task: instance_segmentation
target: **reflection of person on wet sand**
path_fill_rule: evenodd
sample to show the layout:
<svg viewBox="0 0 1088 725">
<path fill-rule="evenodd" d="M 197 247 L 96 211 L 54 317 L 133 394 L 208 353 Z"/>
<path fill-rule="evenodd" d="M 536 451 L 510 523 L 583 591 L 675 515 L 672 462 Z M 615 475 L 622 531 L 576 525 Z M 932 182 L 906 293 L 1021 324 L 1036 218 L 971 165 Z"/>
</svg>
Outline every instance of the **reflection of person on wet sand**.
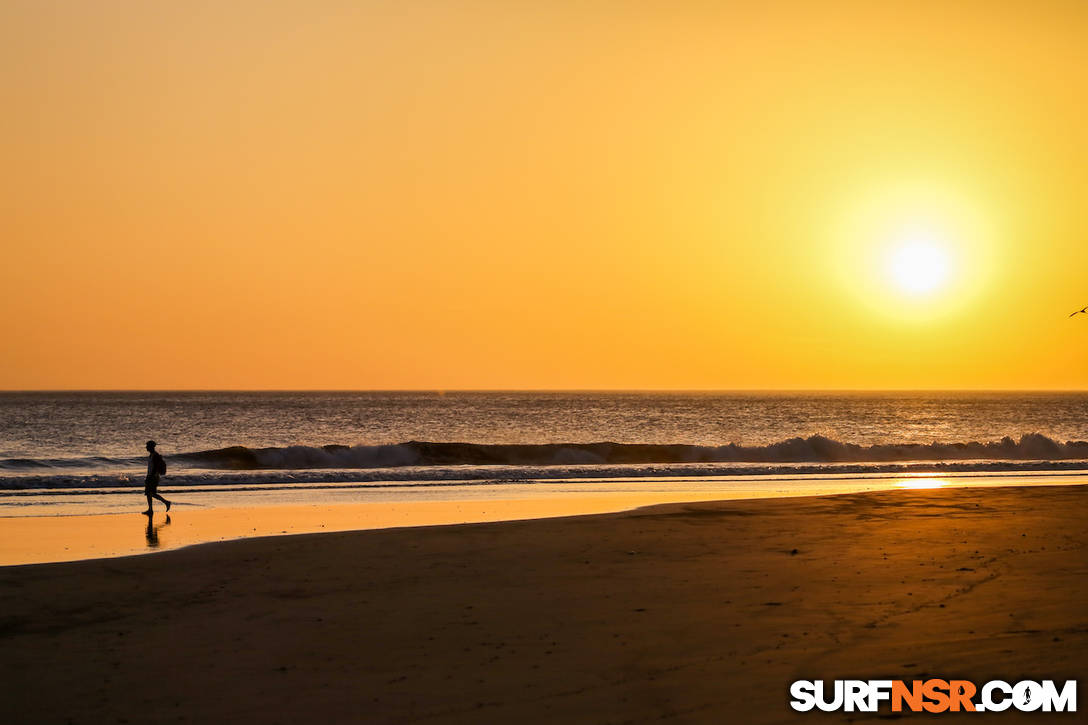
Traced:
<svg viewBox="0 0 1088 725">
<path fill-rule="evenodd" d="M 153 524 L 154 518 L 152 514 L 148 516 L 146 532 L 145 531 L 147 546 L 151 548 L 157 548 L 159 544 L 158 530 L 172 523 L 169 515 L 167 514 L 163 523 L 156 525 Z"/>
<path fill-rule="evenodd" d="M 164 458 L 155 449 L 156 443 L 153 439 L 146 442 L 146 448 L 149 453 L 147 475 L 145 481 L 145 488 L 144 492 L 147 499 L 148 507 L 144 514 L 150 516 L 153 512 L 153 498 L 157 499 L 164 503 L 168 513 L 171 507 L 171 502 L 158 494 L 157 489 L 160 477 L 166 473 L 166 464 Z"/>
</svg>

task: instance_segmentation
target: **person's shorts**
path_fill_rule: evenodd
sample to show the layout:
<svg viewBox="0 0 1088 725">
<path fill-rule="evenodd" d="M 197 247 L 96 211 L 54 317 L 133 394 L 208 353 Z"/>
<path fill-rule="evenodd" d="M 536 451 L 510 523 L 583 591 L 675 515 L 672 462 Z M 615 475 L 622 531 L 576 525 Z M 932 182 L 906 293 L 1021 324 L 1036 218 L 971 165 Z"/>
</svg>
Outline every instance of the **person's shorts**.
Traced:
<svg viewBox="0 0 1088 725">
<path fill-rule="evenodd" d="M 153 475 L 147 477 L 145 481 L 145 487 L 144 491 L 146 495 L 154 495 L 157 491 L 159 481 L 159 477 Z"/>
</svg>

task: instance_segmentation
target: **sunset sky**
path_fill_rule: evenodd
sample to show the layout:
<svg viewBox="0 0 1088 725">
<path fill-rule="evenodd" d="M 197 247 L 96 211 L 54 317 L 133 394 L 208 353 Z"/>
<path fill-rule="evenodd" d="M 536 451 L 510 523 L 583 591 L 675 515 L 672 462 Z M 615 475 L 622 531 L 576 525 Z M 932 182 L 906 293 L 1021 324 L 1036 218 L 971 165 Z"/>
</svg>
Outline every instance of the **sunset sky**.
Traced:
<svg viewBox="0 0 1088 725">
<path fill-rule="evenodd" d="M 1066 316 L 1088 303 L 1088 2 L 683 2 L 454 1 L 60 2 L 1 0 L 0 5 L 0 157 L 3 161 L 0 286 L 0 389 L 411 389 L 697 389 L 1088 388 L 1088 315 Z"/>
</svg>

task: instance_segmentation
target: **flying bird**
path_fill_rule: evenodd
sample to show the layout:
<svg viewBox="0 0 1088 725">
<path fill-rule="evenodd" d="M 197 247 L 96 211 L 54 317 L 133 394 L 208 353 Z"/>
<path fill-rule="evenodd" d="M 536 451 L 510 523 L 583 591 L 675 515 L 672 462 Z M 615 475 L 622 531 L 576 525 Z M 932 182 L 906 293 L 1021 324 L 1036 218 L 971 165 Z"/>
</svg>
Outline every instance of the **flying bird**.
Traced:
<svg viewBox="0 0 1088 725">
<path fill-rule="evenodd" d="M 1069 315 L 1070 318 L 1076 315 L 1077 314 L 1088 314 L 1088 306 L 1074 312 Z"/>
</svg>

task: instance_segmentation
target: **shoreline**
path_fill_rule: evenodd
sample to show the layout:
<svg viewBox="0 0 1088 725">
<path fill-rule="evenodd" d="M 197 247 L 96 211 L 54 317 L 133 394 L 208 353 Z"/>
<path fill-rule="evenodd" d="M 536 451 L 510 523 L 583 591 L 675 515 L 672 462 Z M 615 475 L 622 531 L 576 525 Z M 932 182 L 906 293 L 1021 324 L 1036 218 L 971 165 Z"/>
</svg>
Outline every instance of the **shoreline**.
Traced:
<svg viewBox="0 0 1088 725">
<path fill-rule="evenodd" d="M 235 721 L 526 722 L 614 722 L 672 717 L 684 721 L 793 722 L 785 693 L 793 679 L 964 677 L 971 680 L 1080 679 L 1088 669 L 1088 575 L 1087 487 L 941 488 L 808 497 L 669 504 L 616 513 L 493 523 L 267 537 L 123 558 L 0 568 L 0 638 L 8 655 L 0 663 L 0 677 L 13 720 L 103 722 Z M 1045 715 L 1005 713 L 1007 722 L 1047 722 Z"/>
<path fill-rule="evenodd" d="M 742 487 L 758 482 L 737 479 L 742 488 L 698 490 L 692 487 L 649 491 L 627 490 L 558 491 L 552 494 L 498 498 L 481 497 L 434 500 L 367 501 L 314 501 L 303 498 L 291 503 L 244 503 L 241 492 L 235 492 L 228 505 L 192 503 L 192 492 L 179 489 L 169 494 L 179 497 L 169 515 L 159 508 L 151 519 L 134 511 L 12 516 L 0 517 L 0 567 L 106 559 L 163 552 L 197 545 L 263 537 L 517 521 L 625 512 L 648 506 L 693 502 L 718 503 L 729 501 L 789 499 L 915 489 L 1028 487 L 1088 485 L 1088 476 L 1057 475 L 964 477 L 941 476 L 833 478 L 803 477 L 775 483 L 793 483 L 795 488 Z M 338 493 L 351 493 L 351 489 L 337 489 Z"/>
</svg>

